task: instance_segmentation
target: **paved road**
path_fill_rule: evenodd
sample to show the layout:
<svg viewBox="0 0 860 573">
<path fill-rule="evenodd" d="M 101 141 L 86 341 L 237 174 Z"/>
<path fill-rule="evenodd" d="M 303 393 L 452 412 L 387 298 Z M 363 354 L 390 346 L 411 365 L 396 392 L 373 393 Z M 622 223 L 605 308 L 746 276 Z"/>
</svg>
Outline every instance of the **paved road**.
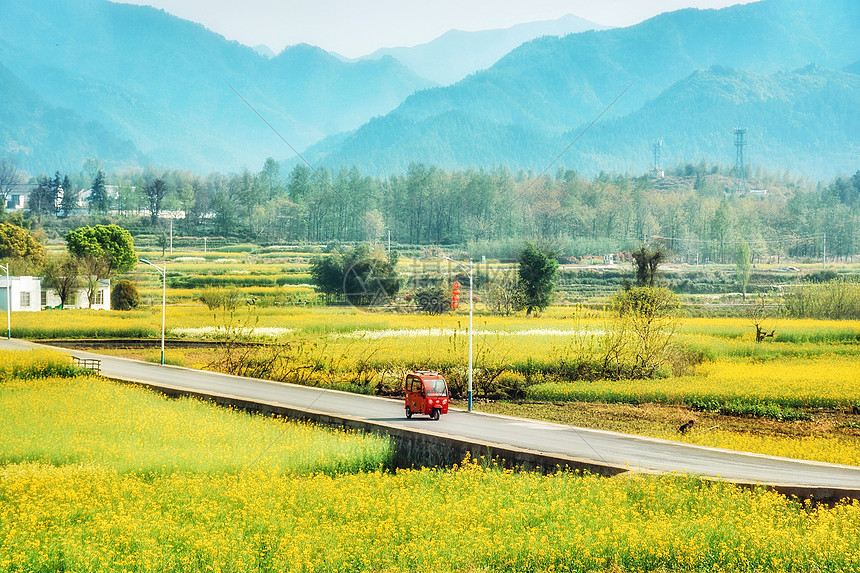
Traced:
<svg viewBox="0 0 860 573">
<path fill-rule="evenodd" d="M 164 385 L 261 401 L 385 423 L 417 430 L 426 430 L 485 443 L 501 444 L 552 454 L 559 454 L 637 470 L 659 472 L 684 472 L 744 483 L 783 484 L 860 490 L 860 467 L 812 462 L 690 445 L 670 441 L 522 419 L 452 410 L 435 423 L 422 415 L 406 420 L 402 401 L 244 378 L 75 351 L 63 350 L 81 358 L 100 358 L 102 374 L 115 378 Z M 35 344 L 24 341 L 1 339 L 0 348 L 36 348 Z"/>
</svg>

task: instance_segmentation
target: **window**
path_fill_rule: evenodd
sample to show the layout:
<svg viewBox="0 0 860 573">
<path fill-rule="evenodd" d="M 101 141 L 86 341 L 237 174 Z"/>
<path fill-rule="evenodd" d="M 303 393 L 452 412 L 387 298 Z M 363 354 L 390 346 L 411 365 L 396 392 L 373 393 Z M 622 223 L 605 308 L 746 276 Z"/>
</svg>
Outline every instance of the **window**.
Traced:
<svg viewBox="0 0 860 573">
<path fill-rule="evenodd" d="M 20 295 L 20 307 L 23 308 L 29 308 L 30 306 L 30 292 L 21 292 Z"/>
<path fill-rule="evenodd" d="M 65 306 L 70 307 L 72 307 L 77 306 L 78 294 L 77 292 L 74 292 L 69 295 L 65 304 Z"/>
<path fill-rule="evenodd" d="M 42 289 L 44 290 L 41 290 L 41 299 L 40 303 L 42 307 L 46 307 L 47 305 L 47 290 Z"/>
<path fill-rule="evenodd" d="M 94 304 L 96 305 L 100 305 L 104 304 L 104 291 L 102 290 L 97 290 Z"/>
</svg>

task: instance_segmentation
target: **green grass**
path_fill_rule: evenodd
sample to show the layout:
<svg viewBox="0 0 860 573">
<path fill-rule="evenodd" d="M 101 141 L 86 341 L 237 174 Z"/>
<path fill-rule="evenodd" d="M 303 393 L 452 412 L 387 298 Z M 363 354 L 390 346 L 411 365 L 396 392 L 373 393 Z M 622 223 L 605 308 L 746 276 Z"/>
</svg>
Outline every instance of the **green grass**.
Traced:
<svg viewBox="0 0 860 573">
<path fill-rule="evenodd" d="M 51 378 L 34 382 L 12 381 L 0 386 L 0 463 L 39 462 L 55 465 L 78 464 L 97 464 L 119 472 L 146 475 L 180 472 L 205 473 L 236 473 L 253 468 L 284 473 L 318 473 L 337 474 L 388 467 L 392 453 L 387 439 L 323 430 L 307 425 L 272 419 L 221 408 L 190 399 L 171 400 L 153 392 L 90 377 L 67 379 Z"/>
</svg>

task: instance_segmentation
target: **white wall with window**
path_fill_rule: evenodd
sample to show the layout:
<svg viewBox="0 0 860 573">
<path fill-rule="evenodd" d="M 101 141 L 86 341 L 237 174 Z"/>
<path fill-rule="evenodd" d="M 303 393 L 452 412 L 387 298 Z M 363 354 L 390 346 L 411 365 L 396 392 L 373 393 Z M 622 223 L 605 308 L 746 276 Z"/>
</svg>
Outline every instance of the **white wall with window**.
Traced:
<svg viewBox="0 0 860 573">
<path fill-rule="evenodd" d="M 110 310 L 110 281 L 106 279 L 100 281 L 95 295 L 95 299 L 92 308 L 95 310 Z M 85 309 L 89 308 L 89 301 L 86 288 L 81 288 L 69 294 L 63 309 Z M 45 289 L 43 308 L 59 308 L 61 301 L 59 296 L 54 289 Z"/>
<path fill-rule="evenodd" d="M 0 310 L 7 311 L 7 300 L 11 299 L 11 311 L 37 311 L 41 310 L 41 282 L 39 278 L 26 276 L 22 277 L 10 277 L 8 283 L 5 275 L 0 276 Z"/>
<path fill-rule="evenodd" d="M 27 276 L 21 277 L 10 277 L 11 289 L 11 311 L 39 311 L 45 308 L 59 308 L 61 304 L 60 298 L 54 289 L 42 289 L 40 278 Z M 106 279 L 99 282 L 92 308 L 98 310 L 110 310 L 110 281 Z M 89 302 L 85 287 L 71 293 L 66 302 L 64 309 L 70 309 L 89 308 Z M 7 291 L 9 287 L 5 275 L 0 275 L 0 311 L 5 312 L 7 308 Z"/>
</svg>

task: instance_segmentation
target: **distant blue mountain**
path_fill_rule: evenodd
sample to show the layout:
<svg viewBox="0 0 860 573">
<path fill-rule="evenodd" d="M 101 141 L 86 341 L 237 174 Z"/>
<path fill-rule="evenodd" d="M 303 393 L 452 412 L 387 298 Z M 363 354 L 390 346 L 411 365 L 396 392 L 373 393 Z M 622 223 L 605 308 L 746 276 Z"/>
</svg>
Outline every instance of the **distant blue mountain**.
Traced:
<svg viewBox="0 0 860 573">
<path fill-rule="evenodd" d="M 143 164 L 144 160 L 131 141 L 121 139 L 98 122 L 92 121 L 86 122 L 73 111 L 67 108 L 51 106 L 0 63 L 0 140 L 2 147 L 0 154 L 15 158 L 20 167 L 31 170 L 33 174 L 52 173 L 48 166 L 53 165 L 56 169 L 79 168 L 88 157 L 103 157 L 107 159 L 109 168 Z M 26 158 L 40 157 L 45 163 L 35 168 Z"/>
<path fill-rule="evenodd" d="M 227 170 L 260 165 L 266 157 L 289 154 L 289 148 L 254 112 L 259 112 L 292 145 L 302 148 L 333 132 L 357 127 L 373 116 L 392 110 L 409 94 L 430 84 L 393 59 L 352 63 L 344 62 L 317 48 L 297 45 L 270 59 L 197 25 L 149 7 L 110 3 L 104 0 L 3 0 L 0 12 L 0 62 L 49 105 L 74 111 L 85 122 L 96 121 L 121 139 L 130 139 L 154 163 L 201 170 Z M 50 171 L 56 168 L 45 157 L 19 153 L 20 164 Z M 231 86 L 253 106 L 253 110 L 235 94 Z M 9 142 L 0 140 L 0 151 L 6 148 Z"/>
<path fill-rule="evenodd" d="M 434 163 L 444 168 L 498 166 L 542 170 L 621 93 L 628 90 L 559 161 L 586 174 L 602 170 L 639 171 L 649 168 L 652 140 L 665 140 L 665 161 L 733 161 L 732 127 L 747 126 L 749 161 L 816 177 L 856 171 L 860 136 L 856 82 L 860 57 L 860 3 L 855 0 L 768 0 L 716 10 L 685 10 L 664 14 L 629 28 L 587 31 L 559 37 L 544 36 L 524 43 L 490 66 L 446 87 L 436 87 L 391 56 L 351 62 L 309 45 L 294 46 L 271 58 L 191 23 L 151 8 L 96 0 L 1 0 L 0 23 L 0 155 L 11 155 L 29 172 L 78 169 L 84 157 L 97 157 L 108 166 L 153 164 L 199 171 L 258 168 L 267 157 L 294 158 L 285 140 L 315 162 L 332 168 L 355 165 L 368 174 L 403 172 L 411 162 Z M 457 32 L 436 44 L 456 53 Z"/>
<path fill-rule="evenodd" d="M 694 72 L 633 113 L 596 123 L 557 163 L 590 176 L 600 171 L 638 173 L 647 172 L 653 165 L 652 144 L 663 140 L 662 161 L 664 167 L 707 158 L 709 162 L 731 165 L 735 158 L 733 127 L 740 126 L 747 128 L 746 156 L 749 163 L 826 178 L 860 169 L 857 152 L 860 141 L 860 115 L 852 111 L 860 108 L 860 76 L 812 66 L 793 72 L 763 75 L 716 66 L 708 70 Z M 501 165 L 542 171 L 585 130 L 585 124 L 561 134 L 488 121 L 459 111 L 448 111 L 441 115 L 417 120 L 396 113 L 373 120 L 352 134 L 313 146 L 303 156 L 329 167 L 358 165 L 374 174 L 404 173 L 411 163 L 420 161 L 449 168 L 475 168 Z"/>
<path fill-rule="evenodd" d="M 392 56 L 407 66 L 420 76 L 427 78 L 441 85 L 450 85 L 477 71 L 489 68 L 503 56 L 525 42 L 544 36 L 561 36 L 591 30 L 599 30 L 608 28 L 569 14 L 559 19 L 520 24 L 509 28 L 478 31 L 451 30 L 430 42 L 411 47 L 382 48 L 363 59 L 375 59 L 385 56 Z"/>
<path fill-rule="evenodd" d="M 593 120 L 629 86 L 625 94 L 563 160 L 586 174 L 605 169 L 647 169 L 652 138 L 664 137 L 679 142 L 671 148 L 676 159 L 698 161 L 702 156 L 733 162 L 732 127 L 738 123 L 768 119 L 767 129 L 749 136 L 759 138 L 761 164 L 779 168 L 803 165 L 814 176 L 857 170 L 850 151 L 860 148 L 860 130 L 850 130 L 859 114 L 845 103 L 856 100 L 850 79 L 831 71 L 852 65 L 860 56 L 860 3 L 853 0 L 768 0 L 716 10 L 685 10 L 664 14 L 632 27 L 576 34 L 560 38 L 541 38 L 522 45 L 490 68 L 448 87 L 425 90 L 407 98 L 397 109 L 349 134 L 314 145 L 305 156 L 331 167 L 357 165 L 380 173 L 401 172 L 409 163 L 421 161 L 451 168 L 498 165 L 540 169 L 554 159 L 583 127 Z M 699 71 L 714 79 L 721 74 L 715 66 L 726 66 L 729 85 L 695 80 Z M 801 84 L 784 83 L 777 74 L 804 68 L 812 63 L 822 67 L 790 76 Z M 774 92 L 760 98 L 755 82 L 761 82 Z M 803 160 L 800 151 L 811 151 L 813 159 Z M 665 118 L 663 125 L 652 125 L 655 117 Z"/>
</svg>

